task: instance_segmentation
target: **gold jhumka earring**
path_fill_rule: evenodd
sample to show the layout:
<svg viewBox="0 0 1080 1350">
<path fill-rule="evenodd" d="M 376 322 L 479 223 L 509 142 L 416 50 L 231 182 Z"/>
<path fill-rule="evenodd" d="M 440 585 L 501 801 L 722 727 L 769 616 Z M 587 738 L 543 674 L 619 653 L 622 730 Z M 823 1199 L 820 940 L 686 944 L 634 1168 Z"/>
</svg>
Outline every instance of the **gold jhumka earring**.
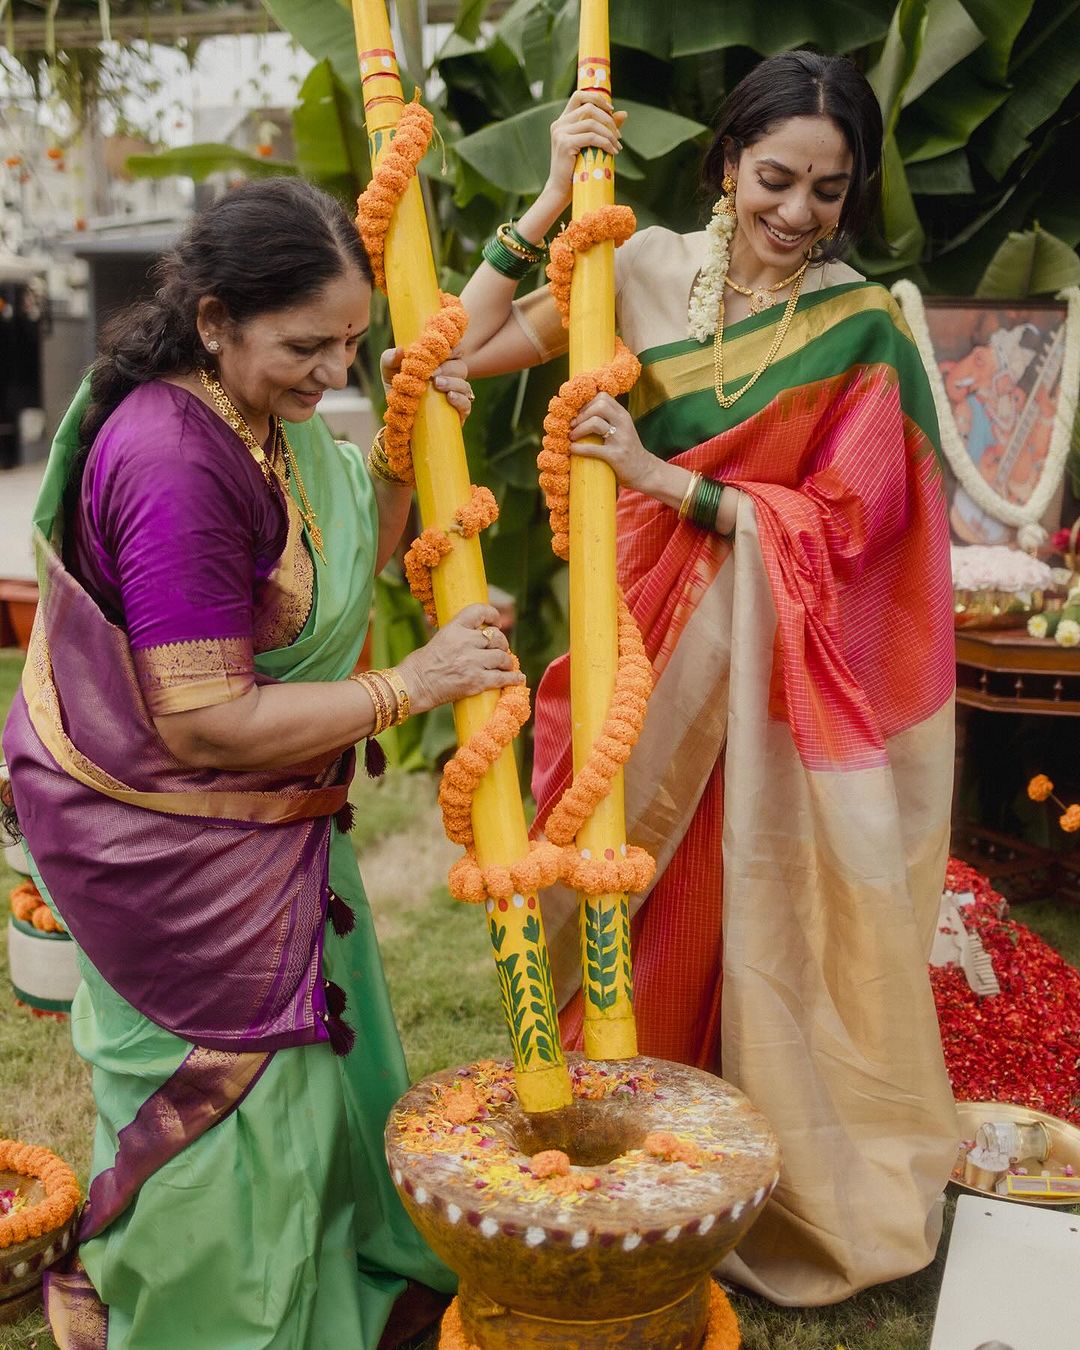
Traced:
<svg viewBox="0 0 1080 1350">
<path fill-rule="evenodd" d="M 726 173 L 721 184 L 722 194 L 712 208 L 712 214 L 725 217 L 734 228 L 736 215 L 735 198 L 737 183 L 734 177 Z"/>
</svg>

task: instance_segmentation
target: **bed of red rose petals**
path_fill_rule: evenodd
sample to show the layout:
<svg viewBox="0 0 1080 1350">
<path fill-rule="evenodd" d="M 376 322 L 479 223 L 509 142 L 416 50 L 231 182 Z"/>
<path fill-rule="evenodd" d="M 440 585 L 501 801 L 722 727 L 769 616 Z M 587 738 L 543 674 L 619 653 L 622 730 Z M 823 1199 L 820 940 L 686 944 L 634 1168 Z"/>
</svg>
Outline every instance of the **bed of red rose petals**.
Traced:
<svg viewBox="0 0 1080 1350">
<path fill-rule="evenodd" d="M 1002 991 L 999 995 L 981 998 L 972 991 L 957 965 L 930 969 L 947 1067 L 957 1100 L 991 1100 L 1029 1106 L 1080 1126 L 1080 974 L 1042 940 L 1020 923 L 1000 917 L 1004 901 L 981 873 L 961 862 L 950 859 L 945 886 L 955 893 L 972 892 L 976 899 L 963 910 L 968 926 L 977 932 L 991 958 Z"/>
</svg>

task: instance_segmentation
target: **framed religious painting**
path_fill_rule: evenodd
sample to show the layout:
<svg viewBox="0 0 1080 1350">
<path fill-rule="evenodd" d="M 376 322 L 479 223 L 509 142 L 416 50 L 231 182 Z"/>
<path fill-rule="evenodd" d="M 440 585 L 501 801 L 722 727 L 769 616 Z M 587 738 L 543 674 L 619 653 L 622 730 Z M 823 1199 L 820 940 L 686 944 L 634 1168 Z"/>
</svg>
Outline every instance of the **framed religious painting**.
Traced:
<svg viewBox="0 0 1080 1350">
<path fill-rule="evenodd" d="M 923 357 L 935 396 L 945 457 L 951 533 L 955 544 L 1036 546 L 1060 524 L 1064 478 L 1080 379 L 1076 353 L 1080 304 L 1053 300 L 997 301 L 924 298 L 910 282 L 893 288 Z"/>
</svg>

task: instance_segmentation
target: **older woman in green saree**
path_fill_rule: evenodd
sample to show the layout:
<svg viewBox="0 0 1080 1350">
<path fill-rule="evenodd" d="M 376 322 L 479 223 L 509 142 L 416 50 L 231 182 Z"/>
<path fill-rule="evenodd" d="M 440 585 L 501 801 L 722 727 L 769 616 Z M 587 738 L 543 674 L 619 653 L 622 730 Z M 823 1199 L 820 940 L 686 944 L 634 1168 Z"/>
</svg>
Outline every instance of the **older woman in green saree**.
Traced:
<svg viewBox="0 0 1080 1350">
<path fill-rule="evenodd" d="M 297 180 L 269 180 L 232 191 L 198 217 L 160 267 L 156 296 L 113 320 L 90 378 L 59 429 L 34 519 L 42 597 L 22 683 L 2 738 L 18 816 L 42 890 L 79 946 L 83 980 L 71 1011 L 74 1045 L 92 1067 L 98 1122 L 77 1262 L 48 1279 L 47 1315 L 63 1350 L 218 1347 L 222 1350 L 375 1350 L 405 1281 L 446 1292 L 454 1281 L 412 1228 L 387 1175 L 381 1137 L 388 1113 L 408 1081 L 348 824 L 355 744 L 408 714 L 518 680 L 491 606 L 470 606 L 394 670 L 354 675 L 369 619 L 373 575 L 398 542 L 411 496 L 380 457 L 334 441 L 314 413 L 323 390 L 342 386 L 368 322 L 371 270 L 352 223 L 333 200 Z M 471 394 L 458 361 L 442 368 L 435 381 L 463 415 Z"/>
</svg>

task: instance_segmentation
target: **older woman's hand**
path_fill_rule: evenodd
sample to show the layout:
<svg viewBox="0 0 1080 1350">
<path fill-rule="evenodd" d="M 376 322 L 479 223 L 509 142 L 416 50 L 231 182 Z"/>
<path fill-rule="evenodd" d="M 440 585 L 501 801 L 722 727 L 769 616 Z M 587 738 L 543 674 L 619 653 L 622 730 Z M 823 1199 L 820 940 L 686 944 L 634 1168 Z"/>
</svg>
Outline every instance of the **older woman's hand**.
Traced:
<svg viewBox="0 0 1080 1350">
<path fill-rule="evenodd" d="M 416 713 L 484 691 L 523 682 L 525 677 L 515 669 L 506 638 L 499 630 L 499 613 L 492 605 L 474 604 L 465 608 L 435 633 L 428 643 L 405 657 L 398 669 L 409 693 L 412 712 Z"/>
<path fill-rule="evenodd" d="M 455 351 L 448 360 L 437 367 L 431 379 L 432 386 L 443 394 L 458 413 L 463 424 L 471 411 L 474 395 L 467 377 L 468 367 L 464 359 Z M 397 347 L 383 352 L 380 361 L 380 372 L 384 389 L 389 389 L 391 379 L 400 367 L 403 356 L 403 348 Z"/>
<path fill-rule="evenodd" d="M 628 114 L 622 111 L 613 111 L 607 98 L 595 91 L 574 91 L 563 111 L 551 126 L 551 152 L 550 169 L 545 191 L 558 192 L 566 201 L 570 200 L 574 166 L 579 153 L 586 148 L 595 147 L 616 155 L 622 147 L 620 129 Z"/>
<path fill-rule="evenodd" d="M 571 449 L 574 454 L 601 460 L 612 468 L 620 484 L 646 493 L 656 460 L 641 443 L 630 415 L 612 396 L 602 392 L 585 406 L 571 424 Z M 588 437 L 600 437 L 600 444 L 585 444 Z"/>
</svg>

